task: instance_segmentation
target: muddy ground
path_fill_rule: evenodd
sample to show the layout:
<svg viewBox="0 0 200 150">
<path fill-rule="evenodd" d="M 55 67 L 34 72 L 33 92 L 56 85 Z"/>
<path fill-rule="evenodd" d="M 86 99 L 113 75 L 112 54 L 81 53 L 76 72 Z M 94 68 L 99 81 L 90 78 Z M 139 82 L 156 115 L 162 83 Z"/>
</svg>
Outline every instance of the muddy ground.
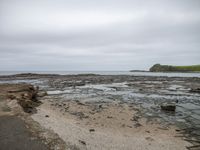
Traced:
<svg viewBox="0 0 200 150">
<path fill-rule="evenodd" d="M 137 150 L 142 149 L 152 150 L 161 149 L 177 149 L 199 149 L 200 126 L 200 94 L 198 89 L 200 86 L 200 78 L 170 77 L 156 77 L 116 75 L 95 75 L 91 74 L 83 75 L 53 75 L 22 74 L 11 76 L 0 76 L 0 83 L 5 85 L 7 83 L 17 84 L 22 83 L 31 84 L 35 87 L 39 86 L 39 91 L 47 91 L 47 96 L 37 98 L 43 103 L 35 108 L 37 110 L 27 116 L 31 121 L 38 123 L 37 129 L 50 130 L 58 136 L 60 140 L 65 143 L 65 148 L 60 146 L 60 149 L 66 149 L 67 144 L 69 149 L 133 149 Z M 162 111 L 160 106 L 164 103 L 173 103 L 176 107 L 175 111 Z M 48 139 L 48 135 L 44 138 Z"/>
</svg>

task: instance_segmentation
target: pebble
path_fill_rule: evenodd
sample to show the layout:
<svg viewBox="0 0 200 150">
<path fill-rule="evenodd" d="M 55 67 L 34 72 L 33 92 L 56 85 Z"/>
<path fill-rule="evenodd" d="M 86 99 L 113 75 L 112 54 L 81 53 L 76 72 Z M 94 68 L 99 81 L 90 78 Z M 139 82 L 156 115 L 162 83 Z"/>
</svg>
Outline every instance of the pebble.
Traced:
<svg viewBox="0 0 200 150">
<path fill-rule="evenodd" d="M 95 129 L 89 129 L 90 132 L 95 132 Z"/>
<path fill-rule="evenodd" d="M 84 145 L 86 145 L 86 142 L 82 140 L 79 140 L 80 143 Z"/>
</svg>

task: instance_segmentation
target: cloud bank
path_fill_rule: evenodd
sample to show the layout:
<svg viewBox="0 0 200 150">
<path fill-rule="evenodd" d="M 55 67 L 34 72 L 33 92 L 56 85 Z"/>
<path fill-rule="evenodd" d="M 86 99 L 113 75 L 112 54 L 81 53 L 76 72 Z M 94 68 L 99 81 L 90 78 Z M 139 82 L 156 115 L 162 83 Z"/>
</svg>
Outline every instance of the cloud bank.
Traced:
<svg viewBox="0 0 200 150">
<path fill-rule="evenodd" d="M 185 65 L 200 64 L 200 0 L 175 0 L 171 1 L 163 0 L 138 1 L 130 0 L 75 0 L 71 1 L 65 0 L 29 0 L 0 0 L 0 70 L 41 71 L 54 71 L 58 70 L 69 71 L 125 70 L 138 69 L 147 69 L 154 64 L 158 63 L 176 65 Z"/>
</svg>

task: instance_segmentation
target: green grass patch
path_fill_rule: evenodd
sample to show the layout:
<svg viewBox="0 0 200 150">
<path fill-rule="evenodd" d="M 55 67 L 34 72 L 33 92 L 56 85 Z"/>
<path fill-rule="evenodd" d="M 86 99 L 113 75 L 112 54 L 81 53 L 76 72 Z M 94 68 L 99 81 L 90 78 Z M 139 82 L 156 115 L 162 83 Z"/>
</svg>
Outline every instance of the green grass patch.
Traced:
<svg viewBox="0 0 200 150">
<path fill-rule="evenodd" d="M 200 72 L 200 65 L 193 65 L 191 66 L 173 66 L 176 68 L 181 70 L 190 71 Z"/>
</svg>

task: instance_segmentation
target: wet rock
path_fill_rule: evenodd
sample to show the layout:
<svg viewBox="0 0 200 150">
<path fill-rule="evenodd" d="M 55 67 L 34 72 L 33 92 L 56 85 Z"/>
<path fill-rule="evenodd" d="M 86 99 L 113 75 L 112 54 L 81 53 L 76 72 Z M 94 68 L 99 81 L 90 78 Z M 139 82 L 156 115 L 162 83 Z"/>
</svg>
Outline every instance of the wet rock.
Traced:
<svg viewBox="0 0 200 150">
<path fill-rule="evenodd" d="M 164 103 L 162 104 L 161 105 L 161 110 L 168 111 L 172 111 L 173 113 L 176 109 L 176 104 L 174 103 Z"/>
<path fill-rule="evenodd" d="M 85 84 L 85 82 L 81 81 L 77 81 L 75 82 L 64 82 L 63 84 L 68 87 L 72 87 L 75 88 L 77 86 L 84 86 Z"/>
<path fill-rule="evenodd" d="M 77 82 L 76 81 L 75 86 L 84 86 L 85 84 L 85 82 L 81 82 L 83 81 L 79 82 Z"/>
<path fill-rule="evenodd" d="M 192 90 L 191 88 L 189 92 L 194 93 L 200 93 L 200 88 L 192 88 Z"/>
</svg>

